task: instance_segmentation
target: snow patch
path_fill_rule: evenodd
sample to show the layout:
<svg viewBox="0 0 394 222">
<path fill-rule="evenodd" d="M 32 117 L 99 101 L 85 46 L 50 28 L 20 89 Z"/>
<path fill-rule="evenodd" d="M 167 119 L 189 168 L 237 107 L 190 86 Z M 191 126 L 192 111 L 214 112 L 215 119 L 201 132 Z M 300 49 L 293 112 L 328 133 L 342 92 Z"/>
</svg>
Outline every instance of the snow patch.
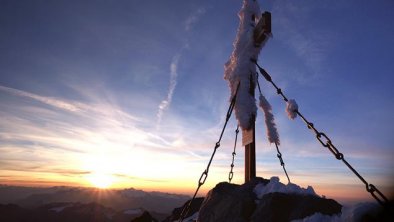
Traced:
<svg viewBox="0 0 394 222">
<path fill-rule="evenodd" d="M 265 117 L 265 121 L 267 132 L 268 141 L 271 143 L 275 143 L 279 145 L 280 145 L 279 135 L 277 130 L 276 125 L 274 121 L 274 117 L 272 113 L 272 108 L 270 104 L 262 94 L 261 93 L 259 99 L 260 101 L 259 106 L 264 112 Z"/>
<path fill-rule="evenodd" d="M 297 116 L 298 106 L 295 100 L 293 99 L 289 99 L 291 100 L 287 101 L 286 107 L 286 111 L 289 118 L 291 119 L 295 119 Z"/>
<path fill-rule="evenodd" d="M 277 177 L 271 177 L 270 181 L 269 183 L 265 185 L 262 183 L 259 184 L 254 188 L 254 192 L 258 198 L 259 199 L 260 199 L 265 195 L 271 193 L 277 192 L 282 193 L 287 193 L 305 195 L 312 195 L 317 196 L 317 195 L 314 190 L 313 187 L 309 186 L 305 189 L 295 184 L 290 183 L 286 185 L 283 184 L 279 182 L 279 178 Z"/>
<path fill-rule="evenodd" d="M 342 210 L 341 214 L 334 215 L 332 216 L 324 215 L 320 213 L 316 213 L 308 217 L 298 220 L 292 220 L 292 222 L 345 222 L 343 221 L 350 222 L 355 222 L 362 221 L 362 217 L 368 213 L 369 214 L 375 214 L 379 210 L 379 206 L 375 203 L 359 203 L 353 206 L 343 207 Z"/>
<path fill-rule="evenodd" d="M 142 214 L 143 212 L 143 210 L 139 208 L 135 209 L 130 209 L 123 211 L 123 214 L 132 215 Z"/>
<path fill-rule="evenodd" d="M 71 204 L 69 204 L 59 207 L 57 207 L 49 209 L 51 211 L 55 211 L 56 213 L 60 213 L 61 212 L 65 209 L 74 205 Z"/>
</svg>

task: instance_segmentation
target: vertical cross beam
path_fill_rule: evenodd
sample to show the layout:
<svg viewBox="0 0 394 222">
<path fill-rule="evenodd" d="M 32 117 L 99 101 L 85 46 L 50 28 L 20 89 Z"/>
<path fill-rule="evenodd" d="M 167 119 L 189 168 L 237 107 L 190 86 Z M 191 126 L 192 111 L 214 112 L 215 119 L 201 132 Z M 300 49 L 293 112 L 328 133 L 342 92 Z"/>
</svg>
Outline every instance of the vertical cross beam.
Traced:
<svg viewBox="0 0 394 222">
<path fill-rule="evenodd" d="M 255 137 L 255 117 L 252 118 L 251 128 L 248 134 L 253 137 L 252 142 L 245 145 L 245 183 L 256 177 L 256 172 Z M 260 47 L 261 44 L 267 40 L 267 36 L 271 34 L 271 12 L 264 12 L 261 17 L 256 26 L 254 30 L 253 39 L 254 37 L 254 43 L 256 47 Z M 251 91 L 252 96 L 254 97 L 254 92 L 255 86 L 251 82 L 251 88 L 254 88 Z M 251 19 L 254 20 L 254 15 Z"/>
<path fill-rule="evenodd" d="M 255 148 L 255 124 L 254 121 L 252 127 L 251 131 L 253 137 L 253 141 L 245 146 L 245 183 L 256 177 L 256 167 Z"/>
<path fill-rule="evenodd" d="M 267 38 L 267 36 L 271 34 L 271 13 L 266 11 L 266 12 L 263 13 L 254 30 L 254 42 L 257 47 L 259 47 Z"/>
</svg>

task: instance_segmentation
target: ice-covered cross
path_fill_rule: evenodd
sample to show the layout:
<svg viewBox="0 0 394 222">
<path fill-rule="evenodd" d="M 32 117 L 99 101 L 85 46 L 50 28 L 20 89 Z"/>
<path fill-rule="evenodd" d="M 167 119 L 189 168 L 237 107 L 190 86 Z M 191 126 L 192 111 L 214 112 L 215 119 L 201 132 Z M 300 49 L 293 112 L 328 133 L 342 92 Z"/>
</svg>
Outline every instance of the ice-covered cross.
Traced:
<svg viewBox="0 0 394 222">
<path fill-rule="evenodd" d="M 243 5 L 239 13 L 240 23 L 238 29 L 236 38 L 233 44 L 234 49 L 228 61 L 225 65 L 224 79 L 228 80 L 232 98 L 235 94 L 239 82 L 239 88 L 234 109 L 236 117 L 240 126 L 244 132 L 253 130 L 257 109 L 254 91 L 256 86 L 256 66 L 251 60 L 257 61 L 260 52 L 271 33 L 270 20 L 270 15 L 267 11 L 262 17 L 258 2 L 254 0 L 244 0 Z M 265 114 L 265 121 L 267 129 L 268 140 L 272 143 L 279 143 L 279 138 L 274 121 L 270 105 L 261 93 L 260 96 L 260 106 L 263 110 Z"/>
</svg>

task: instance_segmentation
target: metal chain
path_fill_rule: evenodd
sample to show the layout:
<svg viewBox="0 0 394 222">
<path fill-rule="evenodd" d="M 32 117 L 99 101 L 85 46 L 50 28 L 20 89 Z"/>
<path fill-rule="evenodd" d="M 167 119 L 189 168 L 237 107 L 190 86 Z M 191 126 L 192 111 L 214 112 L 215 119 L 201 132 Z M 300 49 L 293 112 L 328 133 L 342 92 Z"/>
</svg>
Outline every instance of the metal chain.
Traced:
<svg viewBox="0 0 394 222">
<path fill-rule="evenodd" d="M 277 151 L 277 156 L 279 159 L 281 166 L 282 166 L 288 180 L 288 183 L 290 183 L 290 180 L 287 172 L 285 168 L 285 164 L 282 158 L 282 155 L 280 151 L 279 150 L 278 144 L 276 142 L 275 144 Z M 258 89 L 260 93 L 261 96 L 262 94 L 261 88 L 260 86 L 258 77 L 258 73 L 256 72 L 257 77 L 256 80 L 257 78 L 257 83 Z"/>
<path fill-rule="evenodd" d="M 284 160 L 283 162 L 281 151 L 280 153 L 278 145 L 276 142 L 275 144 L 277 151 L 277 156 L 280 162 L 281 167 L 282 166 L 288 180 L 289 185 L 291 183 L 290 179 L 286 170 Z"/>
<path fill-rule="evenodd" d="M 236 149 L 237 139 L 239 131 L 239 125 L 237 125 L 237 129 L 235 131 L 236 134 L 235 137 L 234 147 L 232 155 L 232 162 L 230 166 L 231 167 L 230 170 L 228 180 L 229 178 L 229 182 L 230 184 L 233 178 L 234 172 L 233 174 L 234 161 L 236 153 Z"/>
<path fill-rule="evenodd" d="M 376 200 L 376 201 L 382 205 L 388 204 L 388 200 L 382 192 L 376 188 L 373 184 L 369 184 L 349 163 L 345 160 L 344 156 L 332 143 L 329 137 L 324 133 L 319 131 L 315 128 L 313 123 L 308 121 L 298 110 L 294 110 L 300 117 L 304 121 L 308 128 L 314 132 L 317 140 L 322 144 L 322 146 L 327 148 L 337 159 L 342 161 L 361 181 L 366 186 L 366 191 L 370 193 Z M 286 103 L 288 100 L 281 90 L 273 81 L 270 75 L 261 67 L 259 65 L 255 59 L 251 59 L 252 62 L 255 63 L 258 68 L 260 73 L 264 76 L 264 78 L 274 86 L 277 91 L 277 94 L 281 96 Z"/>
<path fill-rule="evenodd" d="M 235 105 L 237 95 L 240 84 L 240 82 L 239 82 L 235 93 L 232 99 L 230 104 L 226 115 L 226 119 L 219 138 L 215 145 L 214 149 L 207 166 L 206 168 L 201 175 L 198 184 L 197 188 L 192 198 L 189 202 L 183 209 L 181 213 L 179 221 L 182 222 L 187 214 L 189 213 L 191 205 L 194 200 L 195 199 L 198 192 L 201 187 L 205 182 L 208 176 L 210 166 L 217 149 L 220 147 L 220 143 L 222 138 L 228 122 L 230 118 Z"/>
</svg>

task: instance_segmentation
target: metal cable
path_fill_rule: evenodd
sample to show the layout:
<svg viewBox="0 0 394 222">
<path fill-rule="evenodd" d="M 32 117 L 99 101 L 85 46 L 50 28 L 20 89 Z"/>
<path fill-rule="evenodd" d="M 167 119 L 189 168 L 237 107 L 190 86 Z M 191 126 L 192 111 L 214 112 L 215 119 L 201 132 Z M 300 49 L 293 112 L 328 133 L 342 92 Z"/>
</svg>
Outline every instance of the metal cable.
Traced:
<svg viewBox="0 0 394 222">
<path fill-rule="evenodd" d="M 230 184 L 233 178 L 234 172 L 233 174 L 234 161 L 236 153 L 235 150 L 236 152 L 236 147 L 237 141 L 239 130 L 239 125 L 237 125 L 237 129 L 235 131 L 236 135 L 235 133 L 235 138 L 234 147 L 232 155 L 232 162 L 230 166 L 231 167 L 230 170 L 228 180 L 229 178 L 229 182 Z"/>
<path fill-rule="evenodd" d="M 275 144 L 277 151 L 277 156 L 280 162 L 281 167 L 282 166 L 288 180 L 289 185 L 291 183 L 290 180 L 290 179 L 286 170 L 284 160 L 283 162 L 281 151 L 280 153 L 278 145 L 276 142 Z"/>
<path fill-rule="evenodd" d="M 298 110 L 294 110 L 300 117 L 304 121 L 308 128 L 314 132 L 317 140 L 321 143 L 323 147 L 325 147 L 334 155 L 336 159 L 341 160 L 361 181 L 366 186 L 366 191 L 370 193 L 376 200 L 376 201 L 382 205 L 388 204 L 388 200 L 385 195 L 372 184 L 369 184 L 350 164 L 345 160 L 344 156 L 332 143 L 329 137 L 324 133 L 319 131 L 315 128 L 313 123 L 308 121 Z M 287 98 L 283 93 L 281 89 L 274 83 L 270 75 L 261 67 L 259 65 L 255 59 L 251 59 L 252 62 L 255 63 L 259 70 L 259 71 L 264 78 L 274 86 L 277 91 L 277 94 L 281 96 L 285 102 L 289 102 Z"/>
<path fill-rule="evenodd" d="M 207 166 L 206 168 L 201 175 L 198 184 L 197 188 L 192 198 L 189 202 L 183 209 L 181 213 L 179 221 L 182 222 L 187 214 L 189 213 L 191 205 L 194 200 L 195 199 L 198 192 L 201 187 L 205 182 L 208 176 L 210 166 L 217 149 L 220 147 L 220 143 L 222 138 L 228 122 L 230 118 L 235 105 L 237 95 L 240 84 L 241 83 L 238 83 L 236 91 L 232 99 L 227 112 L 226 116 L 226 120 L 223 127 L 219 138 L 215 145 L 214 149 Z"/>
<path fill-rule="evenodd" d="M 282 166 L 288 180 L 288 183 L 290 183 L 290 180 L 288 174 L 286 170 L 284 160 L 283 162 L 281 151 L 280 153 L 278 145 L 276 142 L 275 144 L 277 151 L 277 156 L 279 159 L 281 167 Z M 256 71 L 257 79 L 256 77 L 257 81 L 257 84 L 260 95 L 262 95 L 261 87 L 260 86 L 258 77 L 258 73 Z"/>
</svg>

